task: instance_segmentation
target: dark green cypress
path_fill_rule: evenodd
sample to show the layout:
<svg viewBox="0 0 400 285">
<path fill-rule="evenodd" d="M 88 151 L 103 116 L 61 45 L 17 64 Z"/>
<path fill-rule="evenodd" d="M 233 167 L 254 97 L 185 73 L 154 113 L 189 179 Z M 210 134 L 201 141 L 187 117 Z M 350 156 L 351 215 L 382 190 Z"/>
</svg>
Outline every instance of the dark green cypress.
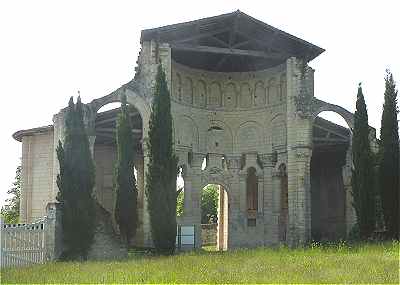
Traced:
<svg viewBox="0 0 400 285">
<path fill-rule="evenodd" d="M 132 125 L 125 96 L 122 96 L 121 112 L 118 114 L 117 123 L 116 139 L 117 143 L 117 162 L 115 168 L 115 190 L 117 195 L 116 199 L 115 214 L 116 221 L 119 226 L 121 236 L 128 246 L 132 238 L 136 233 L 138 217 L 137 216 L 137 193 L 136 180 L 134 174 L 134 156 L 135 147 L 132 132 Z"/>
<path fill-rule="evenodd" d="M 399 139 L 397 115 L 397 93 L 396 86 L 391 72 L 388 69 L 385 78 L 385 87 L 383 111 L 381 123 L 380 144 L 379 182 L 381 193 L 382 206 L 385 224 L 390 238 L 399 239 L 399 202 L 400 198 L 399 177 Z"/>
<path fill-rule="evenodd" d="M 357 218 L 357 222 L 359 227 L 361 238 L 365 239 L 371 236 L 375 227 L 375 204 L 376 204 L 374 187 L 373 166 L 372 154 L 369 139 L 369 130 L 367 109 L 362 91 L 361 84 L 359 85 L 357 97 L 356 108 L 354 116 L 354 123 L 352 147 L 353 164 L 354 168 L 352 172 L 352 191 Z"/>
<path fill-rule="evenodd" d="M 146 194 L 147 195 L 152 237 L 155 248 L 158 253 L 165 254 L 173 254 L 175 249 L 176 231 L 176 200 L 177 196 L 176 191 L 176 182 L 178 171 L 177 165 L 178 161 L 173 151 L 172 138 L 172 121 L 170 101 L 170 93 L 168 88 L 164 71 L 161 64 L 159 64 L 156 78 L 156 82 L 149 126 L 148 143 L 147 142 L 149 162 L 148 166 Z"/>
<path fill-rule="evenodd" d="M 75 105 L 71 96 L 66 114 L 65 123 L 65 140 L 63 146 L 60 141 L 57 150 L 57 155 L 60 167 L 60 171 L 57 177 L 57 183 L 59 190 L 57 200 L 62 204 L 61 219 L 63 234 L 64 250 L 63 257 L 67 259 L 86 259 L 88 252 L 93 241 L 95 222 L 95 203 L 92 195 L 95 179 L 94 166 L 89 146 L 89 142 L 84 125 L 83 118 L 83 106 L 79 96 Z"/>
</svg>

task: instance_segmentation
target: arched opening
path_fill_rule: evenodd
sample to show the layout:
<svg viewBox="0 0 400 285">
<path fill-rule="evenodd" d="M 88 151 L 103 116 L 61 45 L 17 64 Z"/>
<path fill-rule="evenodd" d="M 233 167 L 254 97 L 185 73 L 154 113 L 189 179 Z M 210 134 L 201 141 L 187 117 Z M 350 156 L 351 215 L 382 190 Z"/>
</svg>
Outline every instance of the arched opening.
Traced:
<svg viewBox="0 0 400 285">
<path fill-rule="evenodd" d="M 280 198 L 279 231 L 279 240 L 282 242 L 286 242 L 287 238 L 288 218 L 288 178 L 286 166 L 285 164 L 281 164 L 279 167 L 280 187 Z"/>
<path fill-rule="evenodd" d="M 348 153 L 351 137 L 351 132 L 346 122 L 339 114 L 332 112 L 324 112 L 316 118 L 313 125 L 313 150 L 310 168 L 311 177 L 311 236 L 314 241 L 322 241 L 326 240 L 331 241 L 345 238 L 346 234 L 346 203 L 347 195 L 350 195 L 346 189 L 343 177 L 345 164 L 349 163 L 348 158 Z"/>
<path fill-rule="evenodd" d="M 256 174 L 256 170 L 253 166 L 247 169 L 246 186 L 247 209 L 248 226 L 256 226 L 257 213 L 258 209 L 258 179 Z"/>
<path fill-rule="evenodd" d="M 177 217 L 179 220 L 179 217 L 183 216 L 185 208 L 184 201 L 185 196 L 184 189 L 185 184 L 184 181 L 184 171 L 183 166 L 180 166 L 178 169 L 178 173 L 176 182 L 177 194 Z"/>
<path fill-rule="evenodd" d="M 203 248 L 207 250 L 228 250 L 228 212 L 229 208 L 228 195 L 226 190 L 222 185 L 216 184 L 208 184 L 202 189 L 201 196 L 201 221 L 202 231 L 201 235 Z"/>
<path fill-rule="evenodd" d="M 117 118 L 120 111 L 121 103 L 116 102 L 104 105 L 97 111 L 95 122 L 95 139 L 93 152 L 95 167 L 95 197 L 100 205 L 111 214 L 112 219 L 114 219 L 114 213 L 116 194 L 114 190 L 114 170 L 117 159 L 117 147 L 116 136 Z M 134 162 L 134 170 L 138 192 L 138 208 L 139 220 L 142 214 L 141 207 L 143 204 L 143 180 L 144 182 L 143 172 L 142 132 L 143 125 L 141 116 L 138 111 L 134 106 L 128 105 L 128 109 L 130 114 L 132 126 L 132 131 L 134 142 L 135 151 Z M 134 242 L 137 243 L 140 230 L 138 229 Z M 113 226 L 117 229 L 115 222 Z"/>
</svg>

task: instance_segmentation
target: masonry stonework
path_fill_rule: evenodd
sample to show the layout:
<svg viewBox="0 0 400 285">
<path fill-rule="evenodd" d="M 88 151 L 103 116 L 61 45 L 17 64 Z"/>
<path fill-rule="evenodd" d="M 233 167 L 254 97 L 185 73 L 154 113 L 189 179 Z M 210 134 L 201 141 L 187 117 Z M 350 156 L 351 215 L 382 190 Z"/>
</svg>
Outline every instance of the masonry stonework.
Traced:
<svg viewBox="0 0 400 285">
<path fill-rule="evenodd" d="M 208 184 L 217 184 L 221 187 L 219 208 L 221 220 L 217 231 L 219 249 L 241 247 L 272 246 L 282 243 L 293 245 L 303 244 L 313 239 L 335 239 L 343 236 L 323 230 L 333 225 L 348 234 L 355 222 L 351 193 L 351 133 L 353 114 L 341 107 L 314 98 L 314 71 L 307 63 L 324 50 L 265 24 L 241 12 L 237 11 L 226 15 L 142 31 L 141 48 L 134 78 L 110 94 L 85 104 L 85 120 L 96 167 L 96 184 L 94 196 L 103 208 L 113 216 L 115 200 L 112 184 L 113 169 L 116 153 L 114 132 L 117 110 L 98 112 L 101 107 L 120 100 L 124 94 L 132 108 L 133 131 L 137 144 L 135 160 L 138 187 L 139 225 L 135 242 L 138 246 L 152 246 L 151 233 L 145 193 L 148 158 L 146 144 L 157 65 L 162 62 L 171 94 L 171 110 L 173 118 L 174 145 L 184 181 L 184 211 L 178 222 L 182 225 L 195 225 L 196 246 L 201 247 L 201 191 Z M 58 164 L 54 146 L 63 141 L 64 109 L 54 116 L 54 126 L 16 132 L 13 137 L 22 142 L 23 193 L 21 200 L 21 216 L 27 223 L 44 214 L 46 203 L 55 201 L 57 190 L 55 179 L 58 172 Z M 335 151 L 343 155 L 344 160 L 335 164 L 335 170 L 317 178 L 318 183 L 311 183 L 313 155 L 317 150 L 319 159 Z M 343 117 L 349 125 L 350 130 L 316 117 L 323 111 L 334 111 Z M 333 222 L 325 218 L 323 227 L 314 228 L 317 223 L 313 217 L 322 216 L 326 210 L 332 211 Z M 315 200 L 323 198 L 329 209 L 323 209 L 313 206 Z M 249 186 L 254 187 L 253 204 L 249 203 Z M 263 39 L 251 34 L 253 29 L 258 30 Z M 332 205 L 322 196 L 336 199 Z M 251 171 L 255 176 L 249 185 L 248 178 Z M 268 31 L 274 31 L 273 39 Z"/>
</svg>

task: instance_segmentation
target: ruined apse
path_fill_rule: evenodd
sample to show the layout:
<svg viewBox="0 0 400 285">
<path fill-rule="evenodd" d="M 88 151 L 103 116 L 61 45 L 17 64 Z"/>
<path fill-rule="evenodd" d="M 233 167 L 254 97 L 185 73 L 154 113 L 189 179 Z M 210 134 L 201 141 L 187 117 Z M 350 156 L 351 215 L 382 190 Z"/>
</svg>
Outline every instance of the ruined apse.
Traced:
<svg viewBox="0 0 400 285">
<path fill-rule="evenodd" d="M 178 219 L 179 225 L 195 225 L 195 247 L 201 247 L 201 193 L 207 184 L 219 185 L 218 249 L 241 247 L 270 246 L 280 244 L 300 244 L 313 240 L 333 240 L 346 237 L 355 222 L 351 193 L 351 133 L 353 114 L 342 107 L 316 99 L 314 92 L 314 71 L 308 64 L 325 50 L 319 47 L 273 27 L 239 11 L 226 14 L 142 31 L 140 40 L 141 46 L 134 78 L 111 93 L 85 104 L 85 122 L 96 169 L 96 184 L 93 195 L 106 211 L 113 217 L 115 198 L 112 181 L 113 167 L 116 155 L 115 133 L 117 109 L 102 111 L 103 106 L 120 101 L 122 94 L 126 95 L 133 124 L 132 131 L 136 142 L 135 169 L 139 193 L 139 227 L 135 240 L 137 246 L 151 246 L 151 235 L 145 190 L 148 156 L 146 146 L 157 65 L 161 63 L 165 71 L 171 96 L 175 151 L 179 159 L 180 174 L 184 182 L 184 212 Z M 22 143 L 22 175 L 21 222 L 31 222 L 44 216 L 46 204 L 54 201 L 58 190 L 55 182 L 58 171 L 58 163 L 54 147 L 63 139 L 65 110 L 61 110 L 53 116 L 53 125 L 15 132 L 14 138 Z M 343 117 L 347 124 L 347 129 L 317 116 L 324 111 L 333 111 Z"/>
</svg>

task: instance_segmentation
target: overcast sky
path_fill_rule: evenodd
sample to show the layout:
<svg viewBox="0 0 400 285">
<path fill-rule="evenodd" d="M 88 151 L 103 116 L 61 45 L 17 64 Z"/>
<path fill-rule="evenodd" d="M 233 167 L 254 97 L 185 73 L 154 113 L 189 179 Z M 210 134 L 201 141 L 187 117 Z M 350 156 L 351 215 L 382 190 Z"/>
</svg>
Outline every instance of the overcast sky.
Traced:
<svg viewBox="0 0 400 285">
<path fill-rule="evenodd" d="M 70 96 L 75 96 L 80 89 L 83 102 L 89 102 L 94 98 L 104 96 L 133 78 L 138 53 L 141 30 L 231 12 L 238 9 L 262 21 L 326 49 L 324 53 L 310 63 L 315 71 L 315 96 L 323 100 L 338 104 L 354 112 L 357 84 L 361 81 L 368 108 L 370 125 L 379 130 L 383 99 L 385 69 L 390 67 L 397 83 L 400 77 L 400 45 L 399 38 L 400 16 L 400 1 L 266 1 L 216 1 L 106 1 L 0 1 L 0 93 L 2 101 L 0 143 L 1 149 L 0 206 L 4 203 L 6 193 L 14 179 L 16 166 L 20 163 L 21 144 L 12 139 L 11 135 L 18 130 L 51 124 L 53 114 L 66 105 Z"/>
</svg>

